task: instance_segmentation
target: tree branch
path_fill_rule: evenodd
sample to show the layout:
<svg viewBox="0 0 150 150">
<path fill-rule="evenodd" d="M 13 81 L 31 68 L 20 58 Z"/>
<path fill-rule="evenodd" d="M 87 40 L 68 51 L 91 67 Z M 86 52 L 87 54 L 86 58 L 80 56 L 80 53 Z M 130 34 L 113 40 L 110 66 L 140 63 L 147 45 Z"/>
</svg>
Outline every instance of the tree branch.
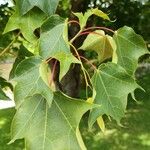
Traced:
<svg viewBox="0 0 150 150">
<path fill-rule="evenodd" d="M 20 32 L 19 32 L 12 42 L 0 53 L 0 57 L 9 50 L 11 46 L 12 46 L 15 41 L 16 43 L 16 41 L 18 38 L 20 34 Z"/>
</svg>

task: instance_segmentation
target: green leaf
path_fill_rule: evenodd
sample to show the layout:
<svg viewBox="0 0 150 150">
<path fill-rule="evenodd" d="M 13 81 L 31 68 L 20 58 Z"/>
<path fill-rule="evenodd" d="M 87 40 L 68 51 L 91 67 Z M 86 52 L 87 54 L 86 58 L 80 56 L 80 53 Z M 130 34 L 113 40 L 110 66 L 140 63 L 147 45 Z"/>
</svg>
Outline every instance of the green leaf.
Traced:
<svg viewBox="0 0 150 150">
<path fill-rule="evenodd" d="M 139 57 L 143 55 L 148 52 L 146 45 L 143 39 L 140 35 L 136 34 L 132 28 L 125 26 L 124 27 L 119 29 L 119 30 L 115 32 L 114 39 L 116 42 L 117 46 L 117 50 L 116 50 L 118 58 L 118 64 L 122 66 L 130 75 L 133 75 L 137 67 L 138 63 L 138 61 Z"/>
<path fill-rule="evenodd" d="M 101 105 L 101 107 L 99 108 L 95 108 L 91 111 L 89 121 L 90 128 L 97 119 L 98 118 L 104 114 L 105 114 L 112 117 L 114 119 L 119 123 L 121 118 L 124 116 L 125 108 L 126 110 L 127 100 L 128 94 L 132 92 L 137 88 L 139 87 L 136 83 L 134 79 L 129 75 L 127 73 L 124 68 L 116 64 L 111 63 L 107 63 L 100 66 L 98 70 L 95 73 L 92 79 L 93 85 L 96 91 L 96 95 L 94 103 Z"/>
<path fill-rule="evenodd" d="M 98 58 L 100 61 L 100 62 L 104 61 L 104 60 L 109 58 L 112 57 L 113 51 L 116 51 L 116 46 L 115 42 L 111 36 L 107 35 L 105 35 L 105 32 L 101 30 L 97 30 L 96 32 L 95 30 L 95 34 L 93 33 L 89 34 L 83 43 L 83 45 L 78 49 L 81 49 L 89 51 L 93 51 L 97 52 L 98 56 Z"/>
<path fill-rule="evenodd" d="M 13 89 L 13 88 L 11 84 L 4 79 L 5 78 L 0 77 L 0 100 L 7 100 L 10 98 L 4 93 L 3 88 L 9 87 L 12 91 Z"/>
<path fill-rule="evenodd" d="M 84 113 L 93 107 L 93 105 L 84 101 L 70 98 L 58 92 L 57 91 L 54 95 L 53 99 L 53 103 L 51 107 L 50 108 L 48 107 L 46 102 L 42 96 L 40 95 L 35 95 L 32 97 L 27 98 L 22 105 L 18 110 L 13 120 L 12 125 L 12 139 L 10 143 L 14 142 L 17 139 L 25 138 L 26 144 L 26 149 L 35 150 L 50 150 L 48 149 L 54 150 L 52 149 L 62 150 L 66 149 L 67 150 L 73 150 L 71 149 L 80 150 L 82 146 L 83 148 L 83 142 L 80 134 L 78 130 L 80 120 Z"/>
<path fill-rule="evenodd" d="M 9 75 L 9 79 L 13 79 L 15 75 L 15 72 L 16 68 L 20 62 L 24 60 L 26 57 L 30 57 L 34 55 L 26 49 L 23 45 L 21 45 L 19 51 L 18 49 L 18 54 L 17 59 L 16 57 L 14 64 L 13 62 L 13 66 Z"/>
<path fill-rule="evenodd" d="M 38 40 L 34 41 L 36 42 L 32 41 L 23 40 L 23 43 L 22 43 L 25 48 L 30 52 L 36 56 L 39 55 L 39 38 Z M 39 34 L 38 31 L 40 30 L 36 30 L 37 32 L 37 34 Z"/>
<path fill-rule="evenodd" d="M 51 105 L 53 96 L 53 93 L 49 86 L 48 88 L 48 83 L 46 84 L 44 80 L 43 82 L 43 78 L 40 72 L 42 66 L 43 67 L 48 65 L 44 62 L 42 60 L 40 57 L 31 57 L 21 62 L 17 67 L 15 72 L 15 76 L 13 80 L 17 81 L 17 83 L 15 87 L 14 94 L 15 101 L 18 109 L 22 103 L 23 103 L 26 97 L 31 96 L 32 96 L 37 93 L 42 95 L 47 101 L 49 105 Z"/>
<path fill-rule="evenodd" d="M 0 85 L 0 100 L 8 100 L 9 99 L 3 91 Z"/>
<path fill-rule="evenodd" d="M 85 27 L 89 17 L 93 15 L 95 15 L 99 17 L 110 21 L 110 19 L 107 14 L 106 14 L 97 8 L 93 9 L 91 9 L 86 12 L 85 12 L 84 16 L 83 13 L 73 13 L 74 15 L 78 17 L 81 29 L 83 29 Z"/>
<path fill-rule="evenodd" d="M 42 11 L 37 8 L 34 8 L 34 9 L 26 14 L 27 15 L 21 16 L 19 13 L 17 9 L 16 10 L 12 16 L 10 18 L 5 28 L 4 33 L 5 33 L 18 29 L 20 29 L 22 34 L 23 34 L 24 38 L 31 42 L 35 42 L 37 39 L 37 38 L 34 34 L 35 29 L 39 28 L 42 24 L 46 18 L 46 16 Z M 37 16 L 38 14 L 38 18 Z"/>
<path fill-rule="evenodd" d="M 59 0 L 35 0 L 37 1 L 33 0 L 17 0 L 17 5 L 21 14 L 22 15 L 26 14 L 28 11 L 35 7 L 35 6 L 39 8 L 45 13 L 48 15 L 51 15 L 55 13 L 57 6 L 59 2 Z"/>
<path fill-rule="evenodd" d="M 80 63 L 80 61 L 72 55 L 71 50 L 70 52 L 70 47 L 68 43 L 68 37 L 67 24 L 64 19 L 63 19 L 57 15 L 53 15 L 55 16 L 51 16 L 42 26 L 41 31 L 42 31 L 40 39 L 40 54 L 45 60 L 51 57 L 56 59 L 60 61 L 60 77 L 59 75 L 60 81 L 65 74 L 66 74 L 69 69 L 71 64 L 74 63 Z"/>
<path fill-rule="evenodd" d="M 2 88 L 9 87 L 13 92 L 13 87 L 11 83 L 10 83 L 5 79 L 1 77 L 0 78 L 0 85 Z"/>
<path fill-rule="evenodd" d="M 104 134 L 105 130 L 105 124 L 102 116 L 101 116 L 97 118 L 97 123 L 99 127 Z"/>
</svg>

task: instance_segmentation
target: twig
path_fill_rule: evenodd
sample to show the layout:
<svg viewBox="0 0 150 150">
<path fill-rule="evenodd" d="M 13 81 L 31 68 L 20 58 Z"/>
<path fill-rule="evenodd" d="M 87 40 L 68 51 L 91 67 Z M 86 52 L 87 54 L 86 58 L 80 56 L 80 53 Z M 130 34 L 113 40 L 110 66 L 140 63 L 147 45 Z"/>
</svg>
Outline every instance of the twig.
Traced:
<svg viewBox="0 0 150 150">
<path fill-rule="evenodd" d="M 79 57 L 83 59 L 87 62 L 87 63 L 91 65 L 94 70 L 97 70 L 97 67 L 91 63 L 88 59 L 82 56 Z"/>
<path fill-rule="evenodd" d="M 10 49 L 10 48 L 13 44 L 18 38 L 20 34 L 20 32 L 19 32 L 12 42 L 0 53 L 0 57 Z"/>
<path fill-rule="evenodd" d="M 82 31 L 86 31 L 94 29 L 100 29 L 104 30 L 114 33 L 116 32 L 114 31 L 113 30 L 106 27 L 88 27 L 90 28 L 86 28 L 86 29 Z"/>
<path fill-rule="evenodd" d="M 75 23 L 79 25 L 80 25 L 78 21 L 74 20 L 70 20 L 68 23 L 68 24 Z"/>
<path fill-rule="evenodd" d="M 70 43 L 73 43 L 75 39 L 79 36 L 80 36 L 81 31 L 82 33 L 82 28 L 70 41 Z"/>
<path fill-rule="evenodd" d="M 93 31 L 94 32 L 88 31 L 86 32 L 81 32 L 79 36 L 83 35 L 92 34 L 97 35 L 104 36 L 106 36 L 100 33 L 95 32 Z"/>
<path fill-rule="evenodd" d="M 90 27 L 88 28 L 87 28 L 83 30 L 81 29 L 70 41 L 70 43 L 73 43 L 75 39 L 81 35 L 87 34 L 90 33 L 94 33 L 94 32 L 86 32 L 86 31 L 94 29 L 100 29 L 108 31 L 113 33 L 114 35 L 115 31 L 113 31 L 113 30 L 106 27 Z M 95 35 L 96 34 L 99 34 L 97 33 L 95 31 Z"/>
</svg>

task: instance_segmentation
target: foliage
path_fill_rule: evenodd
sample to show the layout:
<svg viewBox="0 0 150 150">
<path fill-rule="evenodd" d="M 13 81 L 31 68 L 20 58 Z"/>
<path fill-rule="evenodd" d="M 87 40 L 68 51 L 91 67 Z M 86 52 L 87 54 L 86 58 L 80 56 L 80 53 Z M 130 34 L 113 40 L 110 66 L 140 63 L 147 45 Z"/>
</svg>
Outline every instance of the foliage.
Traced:
<svg viewBox="0 0 150 150">
<path fill-rule="evenodd" d="M 97 7 L 102 10 L 108 13 L 110 13 L 112 20 L 116 20 L 115 22 L 111 23 L 109 23 L 103 22 L 103 24 L 109 27 L 111 27 L 115 29 L 117 29 L 125 25 L 132 27 L 137 33 L 141 34 L 148 43 L 150 43 L 149 38 L 150 40 L 149 23 L 150 19 L 149 18 L 150 13 L 149 9 L 150 5 L 150 0 L 144 0 L 146 1 L 140 0 L 103 0 L 99 0 L 99 3 L 95 1 L 98 1 L 96 0 L 90 0 L 91 3 L 93 7 Z M 101 22 L 98 20 L 94 20 L 98 23 L 95 24 L 99 24 Z"/>
<path fill-rule="evenodd" d="M 149 52 L 142 37 L 134 32 L 132 28 L 125 26 L 115 31 L 105 27 L 92 27 L 86 28 L 87 21 L 91 15 L 95 15 L 100 18 L 110 21 L 108 15 L 97 9 L 91 9 L 84 13 L 74 13 L 79 21 L 65 19 L 55 14 L 56 7 L 59 1 L 37 0 L 36 3 L 32 0 L 27 2 L 20 0 L 16 0 L 15 12 L 13 14 L 10 18 L 5 28 L 4 33 L 20 29 L 16 39 L 20 37 L 24 39 L 20 48 L 24 57 L 20 58 L 19 53 L 11 72 L 12 82 L 14 89 L 14 95 L 16 106 L 16 114 L 12 123 L 11 133 L 12 139 L 9 143 L 13 143 L 15 140 L 24 138 L 26 142 L 26 149 L 38 149 L 42 150 L 49 149 L 54 149 L 57 147 L 58 150 L 69 149 L 86 149 L 79 130 L 79 124 L 82 116 L 90 109 L 89 124 L 90 128 L 97 120 L 100 127 L 104 132 L 104 127 L 103 114 L 113 118 L 119 125 L 121 119 L 124 115 L 126 108 L 128 94 L 133 93 L 135 89 L 140 87 L 135 80 L 134 74 L 137 67 L 139 57 Z M 55 81 L 55 77 L 58 76 L 57 82 L 62 82 L 70 70 L 72 65 L 75 66 L 80 64 L 86 85 L 85 86 L 86 99 L 74 98 L 63 92 L 63 88 L 57 88 Z M 98 63 L 94 65 L 86 58 L 80 54 L 81 48 L 85 51 L 95 51 L 99 54 L 95 58 Z M 71 24 L 72 22 L 77 24 L 81 27 L 74 37 L 69 38 L 68 29 L 68 24 Z M 75 46 L 75 41 L 80 40 L 79 36 L 89 34 L 79 49 Z M 86 68 L 85 69 L 83 59 L 91 66 L 94 71 L 90 74 Z M 31 45 L 32 49 L 25 45 L 24 40 Z M 14 43 L 14 39 L 5 51 Z M 92 91 L 92 97 L 88 93 Z M 51 65 L 53 59 L 56 61 Z M 68 84 L 72 84 L 69 79 Z M 57 73 L 56 71 L 59 66 L 59 70 Z M 110 34 L 106 35 L 105 31 Z M 74 74 L 70 79 L 73 78 Z M 4 53 L 2 52 L 0 56 Z"/>
<path fill-rule="evenodd" d="M 0 77 L 0 99 L 7 100 L 9 99 L 4 92 L 3 89 L 7 87 L 11 88 L 12 91 L 12 87 L 13 88 L 11 84 L 7 82 L 4 78 Z"/>
<path fill-rule="evenodd" d="M 4 51 L 2 50 L 5 49 L 7 53 L 6 53 L 2 56 L 1 57 L 0 62 L 6 62 L 11 59 L 14 58 L 15 54 L 16 56 L 16 51 L 18 51 L 19 40 L 18 42 L 17 38 L 16 40 L 15 37 L 16 33 L 17 32 L 12 33 L 12 31 L 10 34 L 10 32 L 6 34 L 3 34 L 4 29 L 7 23 L 9 18 L 12 14 L 14 12 L 13 8 L 8 7 L 8 4 L 3 4 L 5 5 L 0 5 L 0 52 Z M 12 42 L 14 43 L 10 45 L 9 44 L 12 40 L 14 40 L 15 38 L 15 41 L 16 42 Z M 10 46 L 8 46 L 7 48 L 7 44 L 8 45 Z"/>
<path fill-rule="evenodd" d="M 97 30 L 96 32 L 95 30 L 95 34 L 93 33 L 94 34 L 89 34 L 83 44 L 79 49 L 82 49 L 86 51 L 95 51 L 98 55 L 98 60 L 99 58 L 100 62 L 102 62 L 107 59 L 110 58 L 111 58 L 113 51 L 117 50 L 116 49 L 116 44 L 112 38 L 111 36 L 107 35 L 105 35 L 105 32 L 101 30 Z"/>
<path fill-rule="evenodd" d="M 2 33 L 6 24 L 8 20 L 10 15 L 11 15 L 11 11 L 7 6 L 7 4 L 5 5 L 0 6 L 0 36 L 1 34 L 0 39 L 0 53 L 3 49 L 4 48 L 11 42 L 11 34 L 6 34 L 2 36 Z"/>
<path fill-rule="evenodd" d="M 81 133 L 85 143 L 89 150 L 100 150 L 98 149 L 107 150 L 121 150 L 128 149 L 135 150 L 133 149 L 142 150 L 148 150 L 150 145 L 150 132 L 149 134 L 150 126 L 150 122 L 149 118 L 150 116 L 149 112 L 150 108 L 150 88 L 148 83 L 150 83 L 150 70 L 147 68 L 145 68 L 141 75 L 138 83 L 144 88 L 146 92 L 139 90 L 135 92 L 136 97 L 138 101 L 138 103 L 133 103 L 133 100 L 129 100 L 128 110 L 125 116 L 122 121 L 122 122 L 125 127 L 121 127 L 117 125 L 114 121 L 109 122 L 107 118 L 104 118 L 106 123 L 106 127 L 105 134 L 99 131 L 99 130 L 96 124 L 94 126 L 90 132 L 89 131 L 87 125 L 88 124 L 85 124 L 87 117 L 84 117 L 81 121 L 80 125 Z M 24 148 L 24 144 L 23 140 L 18 140 L 12 144 L 8 145 L 7 144 L 10 139 L 10 130 L 11 120 L 12 120 L 15 113 L 15 109 L 13 108 L 11 109 L 0 110 L 0 144 L 0 149 L 5 150 L 21 150 Z M 139 74 L 141 71 L 141 66 L 138 70 Z"/>
</svg>

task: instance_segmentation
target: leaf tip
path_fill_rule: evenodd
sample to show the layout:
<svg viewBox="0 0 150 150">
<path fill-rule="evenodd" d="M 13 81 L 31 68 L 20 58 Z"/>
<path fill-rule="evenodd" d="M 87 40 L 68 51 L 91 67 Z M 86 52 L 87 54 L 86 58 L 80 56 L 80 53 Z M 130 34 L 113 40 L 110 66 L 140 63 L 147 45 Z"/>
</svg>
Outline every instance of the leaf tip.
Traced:
<svg viewBox="0 0 150 150">
<path fill-rule="evenodd" d="M 9 145 L 15 142 L 16 141 L 12 139 L 12 140 L 7 143 L 7 145 Z"/>
<path fill-rule="evenodd" d="M 102 116 L 101 116 L 97 119 L 97 123 L 102 132 L 105 133 L 105 128 L 106 130 L 105 126 L 105 123 Z"/>
</svg>

